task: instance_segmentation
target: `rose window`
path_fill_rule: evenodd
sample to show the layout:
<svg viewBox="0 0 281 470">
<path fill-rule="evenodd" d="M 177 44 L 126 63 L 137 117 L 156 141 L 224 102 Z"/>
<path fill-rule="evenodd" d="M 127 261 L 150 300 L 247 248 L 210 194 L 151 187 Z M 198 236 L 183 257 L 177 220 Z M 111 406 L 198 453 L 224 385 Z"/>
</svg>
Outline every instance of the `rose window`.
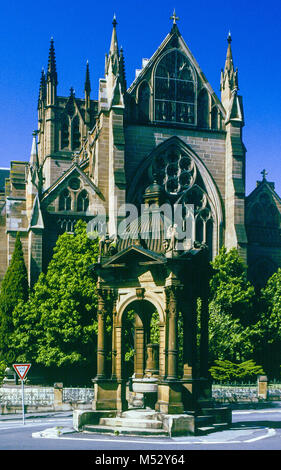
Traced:
<svg viewBox="0 0 281 470">
<path fill-rule="evenodd" d="M 196 167 L 192 159 L 187 155 L 180 152 L 180 151 L 171 150 L 163 154 L 157 156 L 154 161 L 151 169 L 153 177 L 157 180 L 158 184 L 163 185 L 167 193 L 171 195 L 176 195 L 190 188 L 193 184 L 196 178 Z"/>
</svg>

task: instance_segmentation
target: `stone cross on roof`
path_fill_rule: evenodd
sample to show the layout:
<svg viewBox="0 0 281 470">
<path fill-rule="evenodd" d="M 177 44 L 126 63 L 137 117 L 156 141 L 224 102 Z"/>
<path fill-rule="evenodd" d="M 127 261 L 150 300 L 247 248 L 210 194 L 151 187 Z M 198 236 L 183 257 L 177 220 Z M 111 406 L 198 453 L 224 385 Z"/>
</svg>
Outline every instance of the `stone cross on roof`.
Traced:
<svg viewBox="0 0 281 470">
<path fill-rule="evenodd" d="M 173 15 L 169 18 L 173 20 L 173 24 L 176 24 L 177 21 L 179 21 L 179 17 L 176 16 L 176 13 L 174 8 Z"/>
<path fill-rule="evenodd" d="M 264 168 L 261 172 L 262 177 L 263 175 L 263 180 L 266 180 L 266 175 L 267 177 L 268 173 Z"/>
</svg>

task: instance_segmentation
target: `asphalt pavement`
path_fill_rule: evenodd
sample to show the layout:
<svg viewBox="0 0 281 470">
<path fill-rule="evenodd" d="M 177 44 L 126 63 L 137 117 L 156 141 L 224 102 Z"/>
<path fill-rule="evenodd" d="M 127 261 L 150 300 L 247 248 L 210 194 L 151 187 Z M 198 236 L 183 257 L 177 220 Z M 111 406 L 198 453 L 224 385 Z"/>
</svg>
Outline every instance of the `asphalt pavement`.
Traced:
<svg viewBox="0 0 281 470">
<path fill-rule="evenodd" d="M 96 434 L 77 432 L 72 428 L 72 412 L 33 413 L 25 415 L 25 424 L 23 424 L 21 415 L 0 415 L 0 451 L 48 451 L 48 455 L 44 456 L 44 461 L 53 458 L 49 451 L 63 451 L 58 455 L 64 459 L 69 458 L 69 451 L 77 451 L 71 453 L 71 463 L 84 461 L 86 467 L 93 464 L 112 465 L 118 464 L 119 468 L 131 466 L 137 463 L 148 465 L 165 464 L 165 462 L 155 460 L 151 462 L 149 455 L 164 456 L 168 459 L 174 456 L 174 466 L 183 464 L 176 459 L 184 458 L 186 462 L 194 463 L 195 457 L 197 462 L 204 457 L 208 461 L 217 458 L 215 454 L 219 451 L 219 461 L 226 459 L 237 461 L 241 451 L 245 462 L 247 451 L 251 451 L 252 465 L 255 458 L 252 451 L 257 451 L 259 464 L 265 457 L 268 464 L 272 459 L 276 457 L 276 452 L 280 458 L 281 442 L 281 406 L 276 403 L 274 407 L 262 409 L 253 409 L 233 410 L 233 421 L 230 429 L 213 433 L 205 436 L 186 436 L 174 438 L 161 437 L 157 438 L 134 437 Z M 115 455 L 121 457 L 130 456 L 130 461 L 116 462 L 109 460 Z M 143 460 L 139 460 L 141 455 Z"/>
</svg>

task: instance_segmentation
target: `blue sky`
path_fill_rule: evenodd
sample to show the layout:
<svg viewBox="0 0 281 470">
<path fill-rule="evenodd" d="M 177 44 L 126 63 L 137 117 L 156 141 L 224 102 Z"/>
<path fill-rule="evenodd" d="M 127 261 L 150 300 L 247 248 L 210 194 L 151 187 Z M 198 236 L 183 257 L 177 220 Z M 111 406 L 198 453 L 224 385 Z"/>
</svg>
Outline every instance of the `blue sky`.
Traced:
<svg viewBox="0 0 281 470">
<path fill-rule="evenodd" d="M 266 2 L 259 0 L 214 1 L 200 0 L 193 2 L 185 0 L 161 1 L 111 1 L 101 2 L 85 0 L 81 2 L 70 0 L 50 0 L 43 2 L 10 0 L 1 4 L 0 36 L 0 167 L 9 166 L 10 160 L 28 160 L 31 147 L 32 131 L 37 128 L 37 102 L 40 76 L 42 67 L 47 68 L 50 37 L 54 36 L 58 74 L 58 95 L 68 95 L 70 87 L 74 87 L 77 96 L 82 98 L 86 63 L 89 59 L 93 99 L 97 97 L 98 80 L 104 76 L 104 57 L 109 48 L 112 28 L 112 19 L 115 12 L 117 17 L 119 46 L 123 45 L 128 86 L 134 79 L 136 69 L 141 67 L 141 58 L 150 58 L 170 30 L 171 23 L 170 17 L 174 8 L 180 19 L 178 25 L 182 35 L 219 98 L 220 69 L 224 66 L 227 44 L 226 38 L 230 29 L 233 38 L 232 47 L 235 67 L 239 70 L 239 92 L 243 97 L 245 116 L 244 141 L 247 151 L 246 158 L 247 194 L 254 188 L 257 180 L 261 178 L 260 172 L 265 168 L 268 172 L 268 180 L 275 181 L 277 191 L 281 196 L 281 88 L 280 84 L 281 68 L 281 0 L 270 0 Z"/>
</svg>

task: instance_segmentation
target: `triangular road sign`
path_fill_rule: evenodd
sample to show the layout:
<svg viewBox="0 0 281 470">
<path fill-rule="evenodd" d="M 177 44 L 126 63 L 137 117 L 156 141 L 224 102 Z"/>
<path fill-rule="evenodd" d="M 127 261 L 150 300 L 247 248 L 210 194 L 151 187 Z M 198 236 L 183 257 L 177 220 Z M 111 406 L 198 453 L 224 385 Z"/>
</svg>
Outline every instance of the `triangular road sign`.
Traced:
<svg viewBox="0 0 281 470">
<path fill-rule="evenodd" d="M 26 377 L 27 373 L 29 370 L 31 366 L 30 362 L 29 364 L 25 363 L 26 364 L 13 364 L 13 366 L 16 372 L 22 381 Z"/>
</svg>

